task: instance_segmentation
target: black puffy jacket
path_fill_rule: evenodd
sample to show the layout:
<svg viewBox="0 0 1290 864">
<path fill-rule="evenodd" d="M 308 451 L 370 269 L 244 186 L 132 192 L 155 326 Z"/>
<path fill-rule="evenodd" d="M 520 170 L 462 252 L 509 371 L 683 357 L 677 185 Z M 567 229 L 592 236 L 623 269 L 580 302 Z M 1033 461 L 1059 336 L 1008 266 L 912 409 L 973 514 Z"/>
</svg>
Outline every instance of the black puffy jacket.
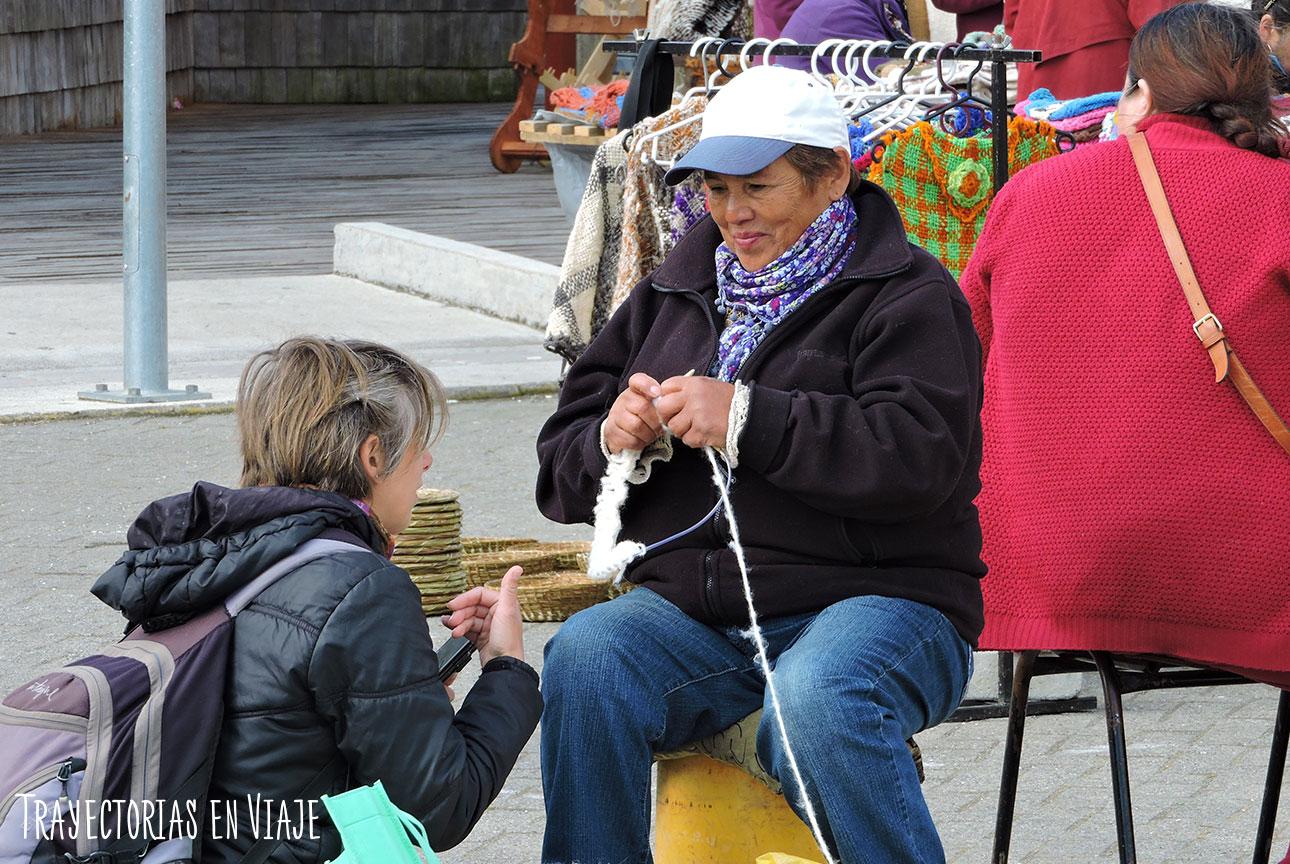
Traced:
<svg viewBox="0 0 1290 864">
<path fill-rule="evenodd" d="M 506 657 L 490 662 L 456 714 L 437 678 L 437 661 L 415 587 L 404 571 L 373 550 L 383 547 L 367 515 L 340 495 L 278 486 L 234 490 L 199 482 L 190 493 L 159 500 L 145 509 L 128 533 L 129 552 L 93 586 L 93 593 L 135 623 L 165 621 L 209 609 L 305 542 L 322 535 L 370 546 L 311 560 L 269 587 L 235 619 L 222 729 L 211 786 L 211 799 L 240 802 L 238 839 L 206 840 L 203 862 L 238 862 L 254 842 L 247 796 L 294 803 L 323 767 L 332 766 L 328 795 L 381 780 L 393 803 L 424 823 L 433 849 L 444 850 L 460 843 L 495 797 L 537 724 L 542 706 L 536 673 L 524 664 Z M 322 862 L 340 854 L 339 834 L 325 824 L 314 839 L 283 840 L 270 862 Z"/>
</svg>

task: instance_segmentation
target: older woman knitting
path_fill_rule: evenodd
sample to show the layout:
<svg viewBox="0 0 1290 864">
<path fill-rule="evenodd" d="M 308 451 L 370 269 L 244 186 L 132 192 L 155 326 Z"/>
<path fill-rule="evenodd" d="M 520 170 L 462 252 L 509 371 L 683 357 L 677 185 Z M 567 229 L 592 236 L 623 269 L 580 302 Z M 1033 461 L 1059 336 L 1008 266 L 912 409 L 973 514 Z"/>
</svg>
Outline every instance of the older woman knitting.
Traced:
<svg viewBox="0 0 1290 864">
<path fill-rule="evenodd" d="M 979 348 L 965 300 L 942 265 L 907 242 L 899 215 L 887 195 L 850 171 L 845 124 L 829 90 L 804 73 L 772 66 L 745 72 L 714 97 L 705 115 L 701 142 L 670 171 L 669 182 L 702 170 L 712 213 L 685 236 L 661 267 L 638 285 L 568 375 L 557 410 L 539 435 L 538 505 L 558 522 L 589 521 L 611 453 L 642 451 L 622 516 L 624 537 L 654 543 L 701 522 L 698 529 L 649 553 L 626 572 L 641 588 L 571 618 L 547 646 L 542 758 L 548 817 L 544 862 L 646 862 L 649 852 L 651 755 L 715 733 L 762 706 L 766 688 L 747 635 L 748 607 L 727 521 L 703 519 L 717 500 L 703 448 L 718 448 L 733 467 L 732 499 L 787 732 L 809 796 L 798 795 L 769 704 L 757 739 L 760 760 L 784 785 L 799 816 L 810 802 L 832 852 L 847 862 L 929 862 L 945 860 L 904 739 L 946 718 L 958 704 L 971 671 L 971 645 L 982 628 L 980 530 L 973 500 L 979 486 Z"/>
</svg>

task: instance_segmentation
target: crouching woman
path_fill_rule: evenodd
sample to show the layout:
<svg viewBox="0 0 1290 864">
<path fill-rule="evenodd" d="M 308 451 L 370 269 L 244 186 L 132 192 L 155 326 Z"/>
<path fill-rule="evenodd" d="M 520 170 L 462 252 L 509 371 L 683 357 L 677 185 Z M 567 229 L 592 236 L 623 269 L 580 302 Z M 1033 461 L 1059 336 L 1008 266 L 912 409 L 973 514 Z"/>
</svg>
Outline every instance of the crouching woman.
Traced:
<svg viewBox="0 0 1290 864">
<path fill-rule="evenodd" d="M 261 592 L 234 620 L 222 725 L 210 786 L 212 801 L 301 801 L 381 781 L 394 804 L 423 822 L 434 850 L 451 848 L 466 836 L 495 797 L 537 724 L 542 706 L 537 674 L 525 663 L 513 570 L 500 593 L 477 588 L 455 599 L 449 624 L 476 642 L 484 671 L 456 714 L 443 682 L 417 590 L 406 572 L 390 562 L 391 537 L 408 526 L 422 476 L 432 463 L 428 447 L 443 426 L 444 397 L 434 375 L 396 350 L 366 342 L 297 338 L 254 357 L 242 375 L 237 410 L 243 462 L 242 489 L 205 484 L 149 505 L 128 532 L 129 552 L 93 586 L 95 595 L 124 614 L 132 626 L 164 627 L 211 609 L 314 538 L 338 540 L 349 547 L 308 561 Z M 282 833 L 267 862 L 324 862 L 342 851 L 336 829 L 316 823 Z M 245 806 L 232 809 L 238 822 L 202 843 L 203 862 L 241 862 L 256 842 L 255 814 Z"/>
</svg>

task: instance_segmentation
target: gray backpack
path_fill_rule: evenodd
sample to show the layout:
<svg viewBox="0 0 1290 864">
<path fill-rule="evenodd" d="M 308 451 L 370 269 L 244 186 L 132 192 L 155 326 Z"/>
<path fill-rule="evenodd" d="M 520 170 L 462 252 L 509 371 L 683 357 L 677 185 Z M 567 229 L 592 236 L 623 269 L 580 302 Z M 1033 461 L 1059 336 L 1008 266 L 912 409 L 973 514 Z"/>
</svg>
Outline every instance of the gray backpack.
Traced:
<svg viewBox="0 0 1290 864">
<path fill-rule="evenodd" d="M 275 581 L 313 559 L 356 546 L 334 539 L 313 539 L 263 573 L 217 607 L 171 628 L 148 633 L 140 626 L 103 651 L 29 681 L 0 700 L 0 864 L 156 864 L 199 860 L 210 777 L 223 717 L 223 700 L 234 617 Z M 255 844 L 245 861 L 263 861 L 277 844 L 266 837 Z M 325 788 L 301 790 L 303 798 L 316 798 Z"/>
</svg>

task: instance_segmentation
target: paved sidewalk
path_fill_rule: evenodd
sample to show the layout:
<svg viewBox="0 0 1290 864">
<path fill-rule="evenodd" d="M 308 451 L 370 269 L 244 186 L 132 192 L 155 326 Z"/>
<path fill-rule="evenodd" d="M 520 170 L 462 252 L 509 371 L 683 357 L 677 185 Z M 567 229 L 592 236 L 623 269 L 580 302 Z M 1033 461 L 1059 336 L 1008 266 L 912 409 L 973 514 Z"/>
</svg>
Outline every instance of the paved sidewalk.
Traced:
<svg viewBox="0 0 1290 864">
<path fill-rule="evenodd" d="M 156 416 L 0 425 L 0 638 L 0 692 L 44 667 L 78 657 L 118 635 L 119 620 L 86 592 L 91 580 L 117 557 L 127 524 L 148 500 L 186 488 L 197 478 L 233 484 L 238 472 L 232 416 Z M 1276 702 L 1272 688 L 1249 686 L 1129 695 L 1125 700 L 1140 861 L 1147 862 L 1233 862 L 1249 860 Z M 1104 724 L 1100 713 L 1032 718 L 1028 724 L 1011 861 L 1045 864 L 1116 861 Z M 587 537 L 586 527 L 546 523 L 533 504 L 535 433 L 554 405 L 548 397 L 456 404 L 426 482 L 461 490 L 467 532 L 526 534 L 555 539 Z M 1003 720 L 944 725 L 919 736 L 929 774 L 925 791 L 944 838 L 949 862 L 988 862 L 1004 734 Z M 442 855 L 445 864 L 530 864 L 539 860 L 543 815 L 537 739 L 533 738 L 499 798 L 464 844 Z M 527 651 L 537 665 L 542 646 L 559 625 L 527 625 Z M 1284 806 L 1274 851 L 1281 855 L 1290 841 L 1290 818 Z M 472 680 L 466 674 L 457 689 L 464 695 Z"/>
<path fill-rule="evenodd" d="M 455 396 L 502 395 L 552 389 L 560 373 L 560 360 L 542 348 L 542 334 L 531 328 L 344 277 L 325 275 L 177 281 L 169 283 L 169 379 L 172 390 L 193 383 L 212 395 L 214 404 L 231 405 L 243 363 L 256 351 L 299 333 L 378 340 L 407 351 L 434 369 Z M 121 282 L 46 284 L 31 290 L 0 289 L 0 420 L 28 415 L 121 410 L 117 404 L 78 400 L 77 393 L 103 383 L 118 391 L 122 385 L 123 318 Z M 177 403 L 180 410 L 199 403 Z"/>
</svg>

